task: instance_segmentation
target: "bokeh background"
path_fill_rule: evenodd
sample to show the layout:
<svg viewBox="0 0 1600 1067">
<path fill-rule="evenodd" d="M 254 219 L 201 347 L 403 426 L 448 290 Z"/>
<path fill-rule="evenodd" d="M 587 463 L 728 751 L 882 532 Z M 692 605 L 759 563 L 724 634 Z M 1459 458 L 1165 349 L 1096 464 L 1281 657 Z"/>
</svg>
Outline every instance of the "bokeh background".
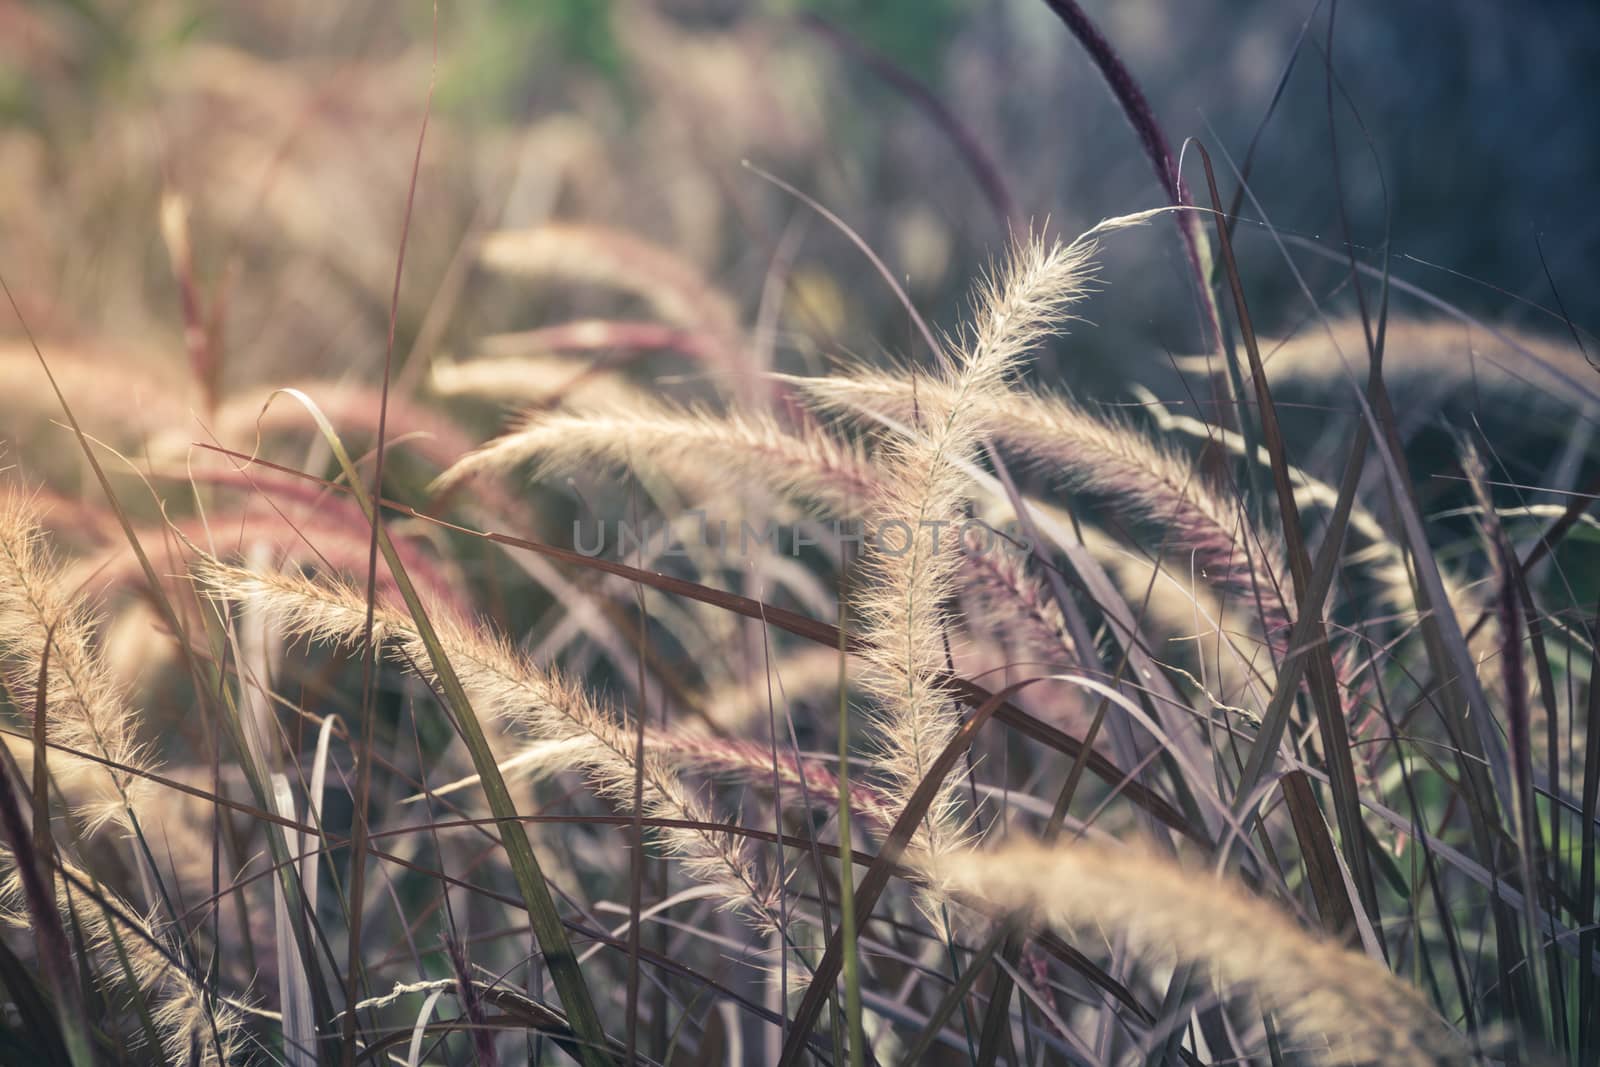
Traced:
<svg viewBox="0 0 1600 1067">
<path fill-rule="evenodd" d="M 473 279 L 442 293 L 451 262 L 472 230 L 558 218 L 600 221 L 648 236 L 697 262 L 752 315 L 785 230 L 799 225 L 796 281 L 838 344 L 863 351 L 902 346 L 907 324 L 859 256 L 794 200 L 739 165 L 747 159 L 804 189 L 847 220 L 892 265 L 933 320 L 955 322 L 958 295 L 1006 233 L 961 155 L 918 105 L 866 61 L 804 20 L 816 16 L 938 98 L 992 162 L 1021 218 L 1076 232 L 1102 217 L 1160 204 L 1162 195 L 1132 133 L 1085 55 L 1041 0 L 765 0 L 521 0 L 440 5 L 433 117 L 424 149 L 400 324 L 405 343 L 442 299 L 438 344 L 538 319 L 539 309 Z M 432 68 L 433 8 L 412 2 L 230 4 L 6 1 L 0 11 L 0 259 L 36 330 L 59 341 L 153 351 L 181 348 L 180 300 L 158 226 L 164 188 L 186 198 L 199 280 L 223 295 L 224 378 L 235 382 L 338 364 L 369 371 L 380 353 L 411 158 Z M 1521 300 L 1554 306 L 1553 285 L 1577 323 L 1592 323 L 1599 230 L 1589 203 L 1600 155 L 1590 106 L 1600 88 L 1600 7 L 1577 0 L 1526 5 L 1435 0 L 1399 5 L 1367 1 L 1338 4 L 1332 28 L 1333 124 L 1355 238 L 1374 247 L 1389 233 L 1397 273 L 1494 322 L 1538 318 Z M 1329 4 L 1134 0 L 1086 5 L 1147 92 L 1174 146 L 1193 136 L 1209 146 L 1230 196 L 1230 171 L 1259 132 L 1251 187 L 1275 227 L 1332 242 L 1339 232 L 1328 95 Z M 1105 292 L 1086 312 L 1094 322 L 1057 369 L 1068 382 L 1198 347 L 1174 230 L 1158 225 L 1108 248 Z M 1305 310 L 1275 246 L 1247 224 L 1241 252 L 1255 312 L 1270 327 Z M 1309 265 L 1321 294 L 1338 272 Z M 1292 57 L 1296 63 L 1269 118 L 1275 87 Z"/>
</svg>

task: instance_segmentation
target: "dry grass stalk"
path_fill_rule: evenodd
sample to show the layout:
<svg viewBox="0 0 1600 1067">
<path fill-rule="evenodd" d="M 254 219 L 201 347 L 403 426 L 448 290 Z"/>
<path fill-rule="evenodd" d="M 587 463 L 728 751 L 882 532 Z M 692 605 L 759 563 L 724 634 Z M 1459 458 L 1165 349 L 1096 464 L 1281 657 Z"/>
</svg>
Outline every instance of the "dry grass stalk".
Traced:
<svg viewBox="0 0 1600 1067">
<path fill-rule="evenodd" d="M 1269 904 L 1228 883 L 1189 871 L 1140 848 L 1111 848 L 1085 843 L 1058 848 L 1029 843 L 963 855 L 963 862 L 948 864 L 941 873 L 942 888 L 1004 910 L 1027 913 L 1037 922 L 1065 930 L 1097 929 L 1126 939 L 1141 954 L 1199 964 L 1229 993 L 1250 990 L 1321 1064 L 1380 1064 L 1389 1067 L 1441 1067 L 1474 1062 L 1447 1026 L 1419 994 L 1369 958 L 1308 934 Z"/>
<path fill-rule="evenodd" d="M 146 749 L 135 737 L 137 717 L 127 704 L 92 636 L 96 623 L 61 582 L 61 571 L 44 550 L 32 506 L 17 494 L 8 493 L 0 504 L 0 653 L 6 661 L 6 687 L 21 711 L 33 709 L 40 664 L 48 646 L 45 699 L 47 740 L 70 751 L 52 750 L 47 757 L 51 779 L 71 810 L 90 830 L 111 823 L 130 835 L 141 825 L 161 822 L 154 784 L 144 773 L 153 769 Z M 117 930 L 140 994 L 155 994 L 153 1017 L 168 1062 L 188 1062 L 192 1046 L 205 1064 L 219 1062 L 232 1062 L 240 1052 L 239 1018 L 235 1012 L 211 1001 L 202 984 L 152 943 L 163 944 L 159 921 L 141 917 L 102 889 L 126 928 Z M 108 979 L 123 974 L 114 946 L 111 921 L 99 905 L 57 878 L 58 904 L 76 919 L 87 946 Z M 9 870 L 0 889 L 8 922 L 26 928 L 30 922 L 21 901 L 20 877 L 7 855 Z M 5 738 L 17 758 L 32 758 L 33 746 L 20 738 Z M 84 872 L 71 868 L 66 871 L 81 884 L 94 884 Z"/>
<path fill-rule="evenodd" d="M 443 488 L 480 473 L 501 472 L 536 458 L 546 471 L 602 462 L 616 466 L 646 463 L 715 492 L 731 474 L 751 477 L 783 496 L 806 500 L 842 515 L 864 500 L 876 525 L 903 528 L 911 541 L 904 552 L 881 551 L 872 560 L 875 588 L 865 603 L 868 634 L 876 640 L 869 686 L 885 710 L 878 732 L 891 803 L 903 804 L 947 741 L 957 719 L 953 703 L 934 681 L 945 669 L 943 602 L 966 553 L 956 549 L 931 552 L 920 536 L 931 522 L 953 530 L 964 518 L 966 479 L 958 467 L 976 452 L 980 423 L 971 416 L 983 396 L 1004 392 L 1006 377 L 1030 347 L 1057 325 L 1062 308 L 1082 295 L 1091 244 L 1064 246 L 1033 242 L 1018 249 L 1007 273 L 980 293 L 980 320 L 970 346 L 942 365 L 939 372 L 953 402 L 936 417 L 932 431 L 889 443 L 876 473 L 857 452 L 814 430 L 792 435 L 768 420 L 733 416 L 718 417 L 639 404 L 601 412 L 541 414 L 447 470 L 438 483 Z M 960 838 L 954 782 L 945 789 L 913 846 L 931 853 L 941 847 L 936 837 Z M 993 572 L 978 579 L 1035 602 L 1033 616 L 1049 629 L 1051 610 L 1038 589 L 1022 587 L 1020 574 Z"/>
</svg>

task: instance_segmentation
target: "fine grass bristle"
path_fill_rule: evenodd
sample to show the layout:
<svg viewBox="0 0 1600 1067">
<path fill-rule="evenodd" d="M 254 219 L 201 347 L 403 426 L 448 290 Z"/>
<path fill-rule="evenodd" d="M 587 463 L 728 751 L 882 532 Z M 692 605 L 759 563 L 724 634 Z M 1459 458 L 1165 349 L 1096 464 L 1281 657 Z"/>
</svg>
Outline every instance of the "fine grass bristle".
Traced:
<svg viewBox="0 0 1600 1067">
<path fill-rule="evenodd" d="M 870 372 L 850 376 L 806 380 L 796 383 L 820 409 L 850 414 L 874 414 L 904 421 L 919 411 L 946 412 L 957 406 L 971 408 L 970 417 L 1004 450 L 1071 489 L 1095 496 L 1130 520 L 1152 524 L 1159 531 L 1153 542 L 1180 558 L 1191 558 L 1201 579 L 1227 590 L 1237 600 L 1256 609 L 1266 633 L 1281 643 L 1293 614 L 1292 590 L 1285 585 L 1287 570 L 1277 537 L 1247 522 L 1237 505 L 1179 453 L 1159 445 L 1121 420 L 1096 414 L 1066 398 L 1013 389 L 999 390 L 988 396 L 962 397 L 938 382 L 928 382 L 910 376 Z"/>
<path fill-rule="evenodd" d="M 502 474 L 536 460 L 540 474 L 573 470 L 596 463 L 623 470 L 631 466 L 664 471 L 706 493 L 736 485 L 742 479 L 841 513 L 860 501 L 873 484 L 859 450 L 817 430 L 788 433 L 768 416 L 715 415 L 689 410 L 679 410 L 642 400 L 588 411 L 530 413 L 518 427 L 459 460 L 433 483 L 435 493 L 482 475 Z"/>
</svg>

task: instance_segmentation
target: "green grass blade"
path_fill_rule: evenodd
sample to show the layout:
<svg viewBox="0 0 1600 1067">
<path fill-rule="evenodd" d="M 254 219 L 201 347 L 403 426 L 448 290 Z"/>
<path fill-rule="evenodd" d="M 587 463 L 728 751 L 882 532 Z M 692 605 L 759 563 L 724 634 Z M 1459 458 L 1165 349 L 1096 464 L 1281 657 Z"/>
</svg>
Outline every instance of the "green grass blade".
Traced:
<svg viewBox="0 0 1600 1067">
<path fill-rule="evenodd" d="M 504 846 L 536 937 L 578 1045 L 580 1060 L 587 1067 L 601 1067 L 612 1062 L 606 1052 L 607 1040 L 592 999 L 547 884 L 480 723 L 430 621 L 425 608 L 380 520 L 353 462 L 331 424 L 309 397 L 295 389 L 282 390 L 306 407 L 335 456 L 362 511 L 375 526 L 379 548 L 427 650 L 440 693 L 465 740 L 491 810 L 498 822 Z"/>
</svg>

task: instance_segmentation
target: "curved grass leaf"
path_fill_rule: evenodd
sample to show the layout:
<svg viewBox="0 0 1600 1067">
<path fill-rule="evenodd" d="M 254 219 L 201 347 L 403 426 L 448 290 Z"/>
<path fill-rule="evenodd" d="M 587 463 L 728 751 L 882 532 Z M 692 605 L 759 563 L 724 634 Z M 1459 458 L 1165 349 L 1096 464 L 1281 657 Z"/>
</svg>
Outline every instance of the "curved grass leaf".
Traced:
<svg viewBox="0 0 1600 1067">
<path fill-rule="evenodd" d="M 311 414 L 344 473 L 350 489 L 374 530 L 379 548 L 430 657 L 440 693 L 466 743 L 490 807 L 498 822 L 504 847 L 532 927 L 575 1036 L 579 1060 L 587 1067 L 602 1067 L 609 1062 L 606 1037 L 554 901 L 478 718 L 433 628 L 423 604 L 378 515 L 375 506 L 336 431 L 311 398 L 296 389 L 282 390 L 303 405 Z"/>
</svg>

